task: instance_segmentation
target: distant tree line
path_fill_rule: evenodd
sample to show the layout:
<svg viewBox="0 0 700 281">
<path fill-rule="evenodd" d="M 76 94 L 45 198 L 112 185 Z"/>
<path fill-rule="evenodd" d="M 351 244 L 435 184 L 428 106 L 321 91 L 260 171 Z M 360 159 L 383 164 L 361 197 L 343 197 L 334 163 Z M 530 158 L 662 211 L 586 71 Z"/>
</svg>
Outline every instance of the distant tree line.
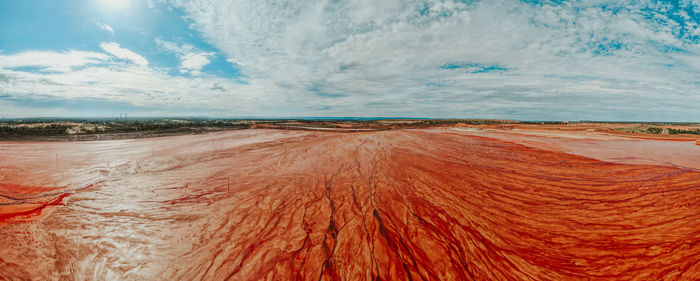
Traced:
<svg viewBox="0 0 700 281">
<path fill-rule="evenodd" d="M 700 129 L 692 130 L 679 129 L 667 128 L 666 130 L 668 134 L 673 135 L 685 134 L 689 134 L 700 135 Z M 664 129 L 659 127 L 649 127 L 641 131 L 642 132 L 650 134 L 662 134 L 664 131 Z"/>
<path fill-rule="evenodd" d="M 662 134 L 663 130 L 663 128 L 655 127 L 648 127 L 650 128 L 646 128 L 644 131 L 649 134 Z"/>
<path fill-rule="evenodd" d="M 33 127 L 25 126 L 0 126 L 0 136 L 43 136 L 58 135 L 67 134 L 67 129 L 72 127 L 72 126 L 60 124 L 51 124 L 46 126 L 37 126 Z"/>
<path fill-rule="evenodd" d="M 71 124 L 67 124 L 68 120 L 61 120 L 51 121 L 35 119 L 36 120 L 16 120 L 0 123 L 0 137 L 44 136 L 80 135 L 97 134 L 123 133 L 138 132 L 180 132 L 210 130 L 235 129 L 241 129 L 250 128 L 250 122 L 245 122 L 238 120 L 208 120 L 210 119 L 176 120 L 165 119 L 151 120 L 143 120 L 123 122 L 119 121 L 100 121 L 90 120 L 88 121 L 70 120 L 70 122 L 82 124 L 80 125 Z M 80 131 L 72 134 L 68 131 L 72 128 L 80 128 Z M 92 128 L 87 128 L 82 125 L 90 124 Z M 44 125 L 34 125 L 32 124 L 51 123 Z"/>
<path fill-rule="evenodd" d="M 692 130 L 674 129 L 669 128 L 668 130 L 667 128 L 668 134 L 674 135 L 683 134 L 689 134 L 700 135 L 700 129 Z"/>
</svg>

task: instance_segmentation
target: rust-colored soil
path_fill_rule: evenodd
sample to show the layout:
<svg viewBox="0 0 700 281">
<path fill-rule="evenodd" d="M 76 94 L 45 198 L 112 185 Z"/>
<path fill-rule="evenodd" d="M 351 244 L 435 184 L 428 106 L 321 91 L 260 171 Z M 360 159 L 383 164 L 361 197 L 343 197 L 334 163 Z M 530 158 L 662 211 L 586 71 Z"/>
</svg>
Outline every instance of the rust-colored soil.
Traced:
<svg viewBox="0 0 700 281">
<path fill-rule="evenodd" d="M 347 133 L 308 131 L 248 130 L 201 135 L 132 140 L 70 143 L 0 143 L 0 273 L 0 280 L 511 280 L 700 280 L 700 173 L 692 160 L 699 147 L 691 143 L 658 144 L 659 140 L 633 140 L 637 146 L 595 135 L 561 137 L 503 131 L 461 131 L 450 128 Z M 645 153 L 650 148 L 664 148 L 666 154 Z"/>
</svg>

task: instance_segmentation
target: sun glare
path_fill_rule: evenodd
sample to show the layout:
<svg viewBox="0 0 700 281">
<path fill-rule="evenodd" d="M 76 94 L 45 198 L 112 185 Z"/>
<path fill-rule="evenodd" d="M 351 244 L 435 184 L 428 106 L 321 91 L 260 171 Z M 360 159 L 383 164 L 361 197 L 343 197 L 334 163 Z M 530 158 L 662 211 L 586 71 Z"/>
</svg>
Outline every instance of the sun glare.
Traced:
<svg viewBox="0 0 700 281">
<path fill-rule="evenodd" d="M 116 9 L 123 9 L 129 6 L 130 2 L 130 0 L 101 0 L 102 4 L 107 7 L 109 8 Z"/>
</svg>

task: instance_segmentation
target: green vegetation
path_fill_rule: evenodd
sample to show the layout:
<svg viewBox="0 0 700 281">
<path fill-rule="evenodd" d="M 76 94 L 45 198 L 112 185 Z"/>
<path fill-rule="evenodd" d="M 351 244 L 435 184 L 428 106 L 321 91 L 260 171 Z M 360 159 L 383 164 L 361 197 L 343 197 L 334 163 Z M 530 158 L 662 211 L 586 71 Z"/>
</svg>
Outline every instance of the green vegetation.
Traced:
<svg viewBox="0 0 700 281">
<path fill-rule="evenodd" d="M 66 134 L 67 130 L 72 127 L 71 126 L 59 124 L 50 124 L 46 126 L 37 126 L 33 127 L 25 126 L 14 126 L 0 125 L 0 136 L 36 136 L 57 135 Z"/>
<path fill-rule="evenodd" d="M 439 126 L 454 126 L 459 124 L 476 125 L 502 125 L 515 124 L 552 125 L 556 126 L 580 123 L 582 121 L 522 121 L 487 119 L 412 119 L 338 118 L 282 119 L 220 119 L 198 118 L 134 118 L 127 120 L 111 118 L 95 119 L 70 119 L 32 118 L 30 119 L 13 119 L 0 121 L 0 139 L 57 140 L 91 140 L 136 138 L 162 136 L 254 128 L 286 129 L 297 130 L 310 130 L 319 129 L 341 131 L 383 130 L 417 128 L 423 128 Z M 653 134 L 657 135 L 662 134 L 689 134 L 700 135 L 700 129 L 695 124 L 687 129 L 672 129 L 665 127 L 672 125 L 677 128 L 684 124 L 648 123 L 639 123 L 635 126 L 630 126 L 610 128 L 619 132 Z"/>
<path fill-rule="evenodd" d="M 80 138 L 84 136 L 101 135 L 132 134 L 128 137 L 145 137 L 159 135 L 190 133 L 250 128 L 254 121 L 246 120 L 200 119 L 138 119 L 131 121 L 96 119 L 81 120 L 77 119 L 12 119 L 0 123 L 0 138 L 13 139 L 17 138 L 66 137 Z"/>
<path fill-rule="evenodd" d="M 654 127 L 638 126 L 640 127 L 628 128 L 616 128 L 615 131 L 634 133 L 642 133 L 659 135 L 664 134 L 674 135 L 687 134 L 700 135 L 700 129 L 678 129 L 668 128 Z"/>
<path fill-rule="evenodd" d="M 667 129 L 669 134 L 673 135 L 684 134 L 689 134 L 700 135 L 700 129 L 692 130 L 674 129 L 668 128 L 670 129 Z"/>
<path fill-rule="evenodd" d="M 663 128 L 655 127 L 649 127 L 645 129 L 644 132 L 650 134 L 661 134 L 663 132 Z"/>
</svg>

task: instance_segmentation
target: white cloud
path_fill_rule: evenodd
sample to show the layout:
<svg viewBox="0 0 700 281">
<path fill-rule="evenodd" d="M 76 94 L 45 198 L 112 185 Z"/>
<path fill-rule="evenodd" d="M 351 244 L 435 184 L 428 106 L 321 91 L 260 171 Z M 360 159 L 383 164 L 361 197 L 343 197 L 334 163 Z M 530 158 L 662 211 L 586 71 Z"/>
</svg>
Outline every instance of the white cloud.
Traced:
<svg viewBox="0 0 700 281">
<path fill-rule="evenodd" d="M 199 71 L 205 66 L 210 63 L 207 53 L 191 53 L 182 57 L 181 60 L 182 61 L 180 67 L 186 71 L 190 72 L 193 74 L 199 74 Z"/>
<path fill-rule="evenodd" d="M 103 63 L 110 58 L 105 54 L 97 52 L 79 51 L 72 50 L 65 52 L 37 51 L 26 51 L 10 55 L 0 55 L 0 68 L 35 67 L 42 71 L 59 72 L 65 72 L 69 71 L 74 67 L 84 66 L 90 64 L 94 64 Z"/>
<path fill-rule="evenodd" d="M 679 29 L 671 23 L 652 19 L 664 16 L 663 9 L 650 2 L 628 1 L 602 4 L 598 1 L 567 2 L 562 4 L 535 4 L 512 0 L 467 2 L 445 1 L 286 1 L 271 3 L 262 1 L 198 0 L 191 1 L 173 0 L 174 5 L 184 9 L 198 31 L 239 65 L 254 85 L 261 85 L 267 97 L 280 108 L 294 108 L 299 115 L 390 115 L 530 118 L 621 119 L 643 119 L 656 104 L 663 103 L 695 119 L 700 118 L 700 114 L 689 106 L 689 100 L 700 102 L 699 71 L 665 51 L 671 49 L 686 49 L 697 44 L 679 35 Z M 461 68 L 440 67 L 449 64 L 472 66 Z M 633 102 L 637 106 L 621 106 Z"/>
<path fill-rule="evenodd" d="M 66 115 L 74 114 L 57 108 L 48 111 L 12 102 L 14 100 L 24 100 L 31 99 L 40 100 L 44 103 L 53 100 L 99 100 L 127 104 L 139 108 L 156 108 L 141 114 L 165 116 L 191 114 L 195 109 L 197 114 L 228 114 L 232 111 L 253 116 L 255 107 L 252 101 L 259 91 L 254 87 L 243 85 L 226 79 L 209 76 L 194 78 L 168 76 L 167 70 L 141 65 L 111 60 L 109 55 L 99 53 L 71 51 L 66 53 L 45 51 L 41 52 L 33 51 L 0 56 L 0 94 L 3 94 L 0 104 L 6 116 L 20 117 L 29 116 L 49 116 L 60 113 Z M 23 67 L 32 67 L 66 69 L 71 71 L 52 72 L 28 70 Z"/>
<path fill-rule="evenodd" d="M 148 66 L 148 61 L 144 57 L 125 48 L 121 48 L 119 44 L 114 42 L 104 42 L 99 45 L 104 51 L 118 58 L 131 61 L 135 64 L 143 66 Z"/>
<path fill-rule="evenodd" d="M 210 58 L 214 56 L 216 53 L 202 51 L 187 43 L 180 45 L 176 43 L 156 38 L 155 42 L 164 49 L 175 54 L 181 62 L 179 68 L 180 72 L 195 75 L 200 75 L 202 68 L 210 63 Z"/>
<path fill-rule="evenodd" d="M 98 22 L 97 24 L 100 28 L 109 32 L 110 32 L 111 35 L 114 35 L 114 31 L 112 27 L 106 24 L 103 24 Z"/>
<path fill-rule="evenodd" d="M 145 58 L 114 43 L 102 43 L 101 48 L 112 56 L 132 63 L 112 59 L 104 53 L 75 51 L 63 52 L 30 51 L 13 54 L 0 54 L 0 93 L 21 95 L 42 94 L 73 98 L 86 97 L 111 99 L 139 105 L 154 104 L 166 106 L 189 105 L 220 110 L 228 115 L 287 116 L 400 116 L 541 119 L 678 120 L 700 120 L 700 65 L 700 30 L 697 20 L 681 10 L 672 14 L 670 5 L 648 1 L 583 1 L 537 4 L 513 0 L 476 1 L 416 0 L 284 1 L 202 0 L 172 0 L 172 4 L 184 10 L 194 29 L 225 54 L 227 61 L 237 65 L 245 76 L 243 84 L 200 73 L 214 55 L 186 43 L 155 40 L 160 47 L 176 55 L 180 61 L 179 71 L 196 77 L 171 77 L 166 70 L 150 66 Z M 23 65 L 62 71 L 46 73 L 17 69 Z M 679 4 L 698 10 L 698 0 L 684 0 Z"/>
</svg>

